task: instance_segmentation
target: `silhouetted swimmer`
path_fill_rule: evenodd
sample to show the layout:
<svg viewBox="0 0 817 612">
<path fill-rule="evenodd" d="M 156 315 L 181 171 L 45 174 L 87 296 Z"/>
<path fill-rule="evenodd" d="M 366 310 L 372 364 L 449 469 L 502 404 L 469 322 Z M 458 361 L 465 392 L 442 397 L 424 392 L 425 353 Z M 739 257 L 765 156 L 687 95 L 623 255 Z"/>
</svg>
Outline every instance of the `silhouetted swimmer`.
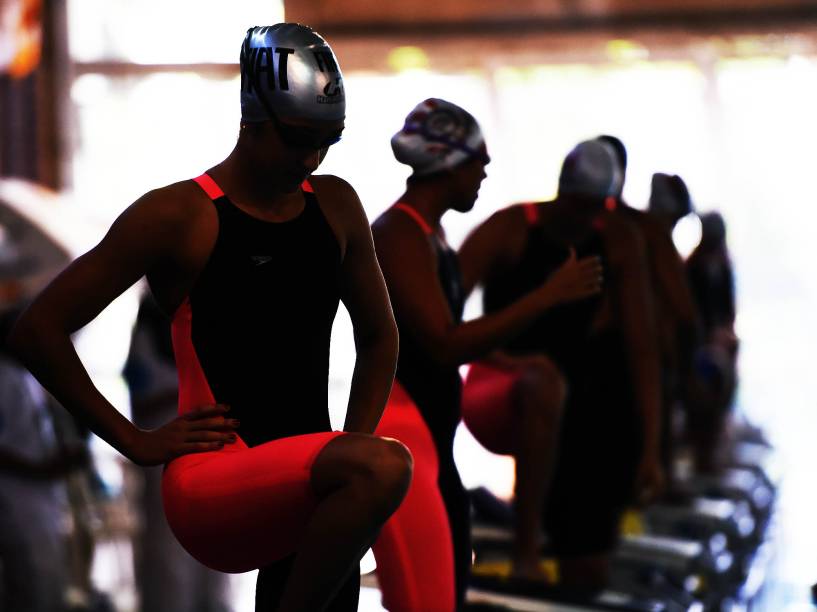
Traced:
<svg viewBox="0 0 817 612">
<path fill-rule="evenodd" d="M 97 246 L 70 265 L 24 312 L 11 337 L 16 351 L 48 390 L 116 449 L 139 465 L 167 464 L 163 477 L 164 505 L 169 524 L 182 545 L 201 562 L 220 571 L 241 572 L 260 567 L 257 610 L 356 610 L 359 581 L 356 563 L 405 494 L 411 475 L 411 458 L 403 444 L 373 436 L 391 386 L 397 351 L 396 329 L 363 209 L 353 188 L 334 176 L 311 176 L 344 129 L 345 105 L 341 74 L 329 44 L 311 29 L 294 23 L 250 28 L 241 47 L 242 117 L 238 141 L 227 158 L 200 176 L 148 192 L 127 209 Z M 141 430 L 122 416 L 92 385 L 71 344 L 70 336 L 144 275 L 159 305 L 172 319 L 172 335 L 179 377 L 179 417 L 155 430 Z M 326 403 L 330 331 L 339 300 L 347 307 L 355 329 L 357 360 L 343 433 L 331 431 Z"/>
<path fill-rule="evenodd" d="M 462 247 L 463 265 L 473 279 L 483 279 L 485 313 L 497 313 L 549 277 L 568 253 L 599 257 L 603 261 L 605 281 L 602 293 L 574 304 L 558 307 L 538 318 L 504 346 L 512 355 L 546 355 L 557 364 L 567 382 L 567 396 L 554 478 L 543 517 L 560 564 L 561 581 L 568 586 L 600 586 L 606 579 L 610 554 L 616 542 L 619 520 L 625 506 L 636 496 L 646 500 L 663 485 L 658 453 L 660 394 L 658 351 L 643 238 L 634 224 L 616 212 L 616 197 L 620 192 L 621 175 L 611 147 L 597 140 L 579 143 L 564 160 L 559 182 L 559 195 L 555 201 L 515 205 L 498 212 L 475 231 Z M 483 256 L 500 244 L 501 256 Z"/>
<path fill-rule="evenodd" d="M 418 535 L 431 528 L 437 534 L 439 525 L 429 513 L 410 512 L 404 505 L 385 526 L 384 535 L 393 523 L 414 536 L 401 557 L 414 566 L 411 570 L 400 567 L 399 559 L 378 557 L 378 571 L 411 575 L 416 571 L 446 575 L 453 587 L 456 568 L 456 605 L 462 607 L 471 564 L 469 501 L 453 459 L 453 439 L 461 417 L 462 385 L 458 366 L 491 353 L 554 305 L 598 293 L 600 282 L 599 262 L 595 256 L 578 260 L 565 253 L 556 272 L 498 313 L 463 323 L 462 318 L 464 291 L 456 253 L 447 245 L 440 220 L 447 211 L 467 212 L 473 209 L 489 158 L 478 122 L 462 108 L 440 99 L 429 99 L 419 104 L 408 116 L 403 127 L 391 140 L 396 159 L 412 167 L 404 194 L 372 226 L 378 256 L 386 281 L 402 339 L 396 379 L 423 418 L 413 421 L 413 429 L 428 428 L 438 464 L 438 489 L 427 489 L 424 494 L 432 498 L 442 495 L 451 532 L 447 545 L 453 544 L 453 565 L 420 567 L 417 559 L 429 540 Z M 540 429 L 546 425 L 542 420 L 519 423 L 522 414 L 508 410 L 496 416 L 497 422 Z M 521 435 L 504 442 L 522 453 L 526 443 Z M 447 609 L 432 603 L 421 603 L 415 609 Z M 528 483 L 528 495 L 542 498 L 534 484 Z M 536 526 L 536 507 L 527 519 Z M 539 449 L 542 464 L 549 449 Z M 415 483 L 421 479 L 419 460 Z M 525 544 L 538 548 L 538 539 Z M 391 417 L 389 404 L 383 421 Z M 406 504 L 413 498 L 410 491 Z"/>
<path fill-rule="evenodd" d="M 702 340 L 698 313 L 689 288 L 682 259 L 672 240 L 672 229 L 677 221 L 692 209 L 689 194 L 681 178 L 663 174 L 655 174 L 652 180 L 651 212 L 635 209 L 624 202 L 619 189 L 617 210 L 635 225 L 644 240 L 650 276 L 652 298 L 661 353 L 662 411 L 662 438 L 661 451 L 663 467 L 671 485 L 673 460 L 676 444 L 673 432 L 674 416 L 684 401 L 690 378 L 694 352 Z M 628 155 L 623 142 L 614 136 L 604 134 L 597 139 L 612 146 L 622 175 L 622 191 L 626 173 Z"/>
<path fill-rule="evenodd" d="M 737 355 L 739 342 L 734 327 L 736 313 L 734 275 L 726 239 L 726 226 L 722 216 L 717 211 L 700 215 L 702 233 L 700 242 L 686 262 L 686 272 L 704 327 L 704 341 L 695 354 L 688 401 L 688 434 L 693 447 L 697 471 L 707 473 L 716 471 L 719 466 L 719 450 L 724 437 L 737 380 Z"/>
</svg>

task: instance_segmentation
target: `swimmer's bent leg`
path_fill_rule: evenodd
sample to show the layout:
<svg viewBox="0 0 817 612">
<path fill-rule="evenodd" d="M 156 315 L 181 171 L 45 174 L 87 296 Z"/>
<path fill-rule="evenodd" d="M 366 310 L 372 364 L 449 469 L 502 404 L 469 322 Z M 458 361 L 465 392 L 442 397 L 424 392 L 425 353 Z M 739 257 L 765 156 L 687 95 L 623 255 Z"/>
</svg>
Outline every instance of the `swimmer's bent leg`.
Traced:
<svg viewBox="0 0 817 612">
<path fill-rule="evenodd" d="M 209 567 L 224 572 L 243 572 L 265 566 L 292 553 L 296 548 L 317 501 L 310 484 L 312 466 L 318 454 L 332 440 L 344 434 L 340 432 L 324 432 L 275 440 L 249 449 L 241 440 L 216 452 L 184 455 L 170 462 L 164 472 L 162 484 L 163 501 L 168 522 L 177 538 L 193 557 Z"/>
<path fill-rule="evenodd" d="M 170 463 L 162 480 L 168 521 L 182 544 L 200 561 L 222 571 L 238 572 L 267 565 L 297 549 L 295 561 L 280 603 L 280 610 L 321 610 L 326 606 L 387 518 L 400 504 L 410 481 L 412 460 L 406 448 L 397 442 L 362 434 L 321 433 L 282 439 L 248 449 L 241 442 L 217 452 L 182 457 Z"/>
</svg>

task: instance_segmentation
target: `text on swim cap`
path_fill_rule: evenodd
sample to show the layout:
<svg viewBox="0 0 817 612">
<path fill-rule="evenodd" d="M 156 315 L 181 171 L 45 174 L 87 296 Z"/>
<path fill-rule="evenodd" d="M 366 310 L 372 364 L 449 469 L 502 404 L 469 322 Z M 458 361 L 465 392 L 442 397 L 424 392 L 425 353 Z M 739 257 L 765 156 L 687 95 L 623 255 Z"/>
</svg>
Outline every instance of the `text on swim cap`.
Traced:
<svg viewBox="0 0 817 612">
<path fill-rule="evenodd" d="M 318 68 L 321 72 L 340 73 L 339 68 L 331 51 L 327 50 L 313 52 Z"/>
<path fill-rule="evenodd" d="M 344 102 L 342 79 L 339 75 L 337 78 L 328 82 L 325 86 L 323 90 L 324 95 L 318 95 L 316 101 L 320 104 L 335 104 Z"/>
<path fill-rule="evenodd" d="M 278 83 L 278 88 L 283 91 L 289 90 L 289 86 L 287 74 L 287 64 L 288 56 L 294 53 L 294 49 L 290 48 L 276 47 L 273 51 L 272 47 L 256 47 L 247 50 L 247 55 L 242 63 L 241 82 L 241 90 L 244 91 L 246 86 L 248 93 L 259 88 L 259 83 L 262 73 L 267 73 L 267 89 L 276 90 L 275 79 L 277 71 Z M 274 54 L 278 55 L 277 70 L 274 61 Z"/>
</svg>

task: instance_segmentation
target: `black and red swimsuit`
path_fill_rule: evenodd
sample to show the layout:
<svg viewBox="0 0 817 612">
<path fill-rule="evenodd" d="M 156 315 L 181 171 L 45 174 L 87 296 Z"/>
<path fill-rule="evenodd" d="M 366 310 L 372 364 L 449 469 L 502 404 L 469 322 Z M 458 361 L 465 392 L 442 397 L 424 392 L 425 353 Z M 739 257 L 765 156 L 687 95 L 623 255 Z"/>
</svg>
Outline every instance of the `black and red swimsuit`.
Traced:
<svg viewBox="0 0 817 612">
<path fill-rule="evenodd" d="M 179 410 L 182 414 L 204 404 L 222 403 L 231 406 L 230 417 L 239 419 L 238 440 L 217 451 L 184 455 L 168 463 L 163 479 L 163 497 L 168 521 L 179 541 L 197 560 L 219 571 L 240 572 L 266 567 L 293 554 L 316 501 L 309 485 L 313 460 L 329 441 L 343 432 L 332 432 L 328 414 L 328 379 L 330 335 L 340 296 L 341 253 L 337 240 L 307 182 L 303 186 L 305 205 L 301 214 L 286 222 L 269 222 L 253 217 L 232 204 L 208 174 L 195 179 L 213 201 L 219 220 L 218 236 L 207 263 L 189 295 L 173 317 L 172 331 L 179 378 Z M 281 568 L 272 582 L 283 585 L 287 570 Z M 356 600 L 355 580 L 349 588 Z"/>
</svg>

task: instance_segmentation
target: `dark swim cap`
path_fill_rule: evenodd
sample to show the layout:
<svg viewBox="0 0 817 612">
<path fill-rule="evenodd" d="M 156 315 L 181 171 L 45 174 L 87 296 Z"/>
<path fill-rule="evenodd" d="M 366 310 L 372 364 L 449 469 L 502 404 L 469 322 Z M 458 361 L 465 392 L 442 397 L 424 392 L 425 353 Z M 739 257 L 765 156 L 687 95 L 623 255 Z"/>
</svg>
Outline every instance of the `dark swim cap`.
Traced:
<svg viewBox="0 0 817 612">
<path fill-rule="evenodd" d="M 273 113 L 276 117 L 337 121 L 345 118 L 345 96 L 341 72 L 335 56 L 327 42 L 309 27 L 294 23 L 281 23 L 270 26 L 256 26 L 249 29 L 242 44 L 240 58 L 241 80 L 241 114 L 243 122 L 260 122 L 270 120 Z"/>
<path fill-rule="evenodd" d="M 654 172 L 651 183 L 651 192 L 648 205 L 648 209 L 653 212 L 669 216 L 677 220 L 689 214 L 693 209 L 691 198 L 687 186 L 680 176 Z"/>
<path fill-rule="evenodd" d="M 619 165 L 614 151 L 611 146 L 601 140 L 597 139 L 581 142 L 568 154 L 563 163 L 559 179 L 559 195 L 579 195 L 602 198 L 619 195 L 621 191 L 622 177 Z"/>
<path fill-rule="evenodd" d="M 726 238 L 726 229 L 725 222 L 720 213 L 714 211 L 700 215 L 701 229 L 701 243 L 705 242 L 711 244 L 719 244 L 724 242 Z"/>
</svg>

